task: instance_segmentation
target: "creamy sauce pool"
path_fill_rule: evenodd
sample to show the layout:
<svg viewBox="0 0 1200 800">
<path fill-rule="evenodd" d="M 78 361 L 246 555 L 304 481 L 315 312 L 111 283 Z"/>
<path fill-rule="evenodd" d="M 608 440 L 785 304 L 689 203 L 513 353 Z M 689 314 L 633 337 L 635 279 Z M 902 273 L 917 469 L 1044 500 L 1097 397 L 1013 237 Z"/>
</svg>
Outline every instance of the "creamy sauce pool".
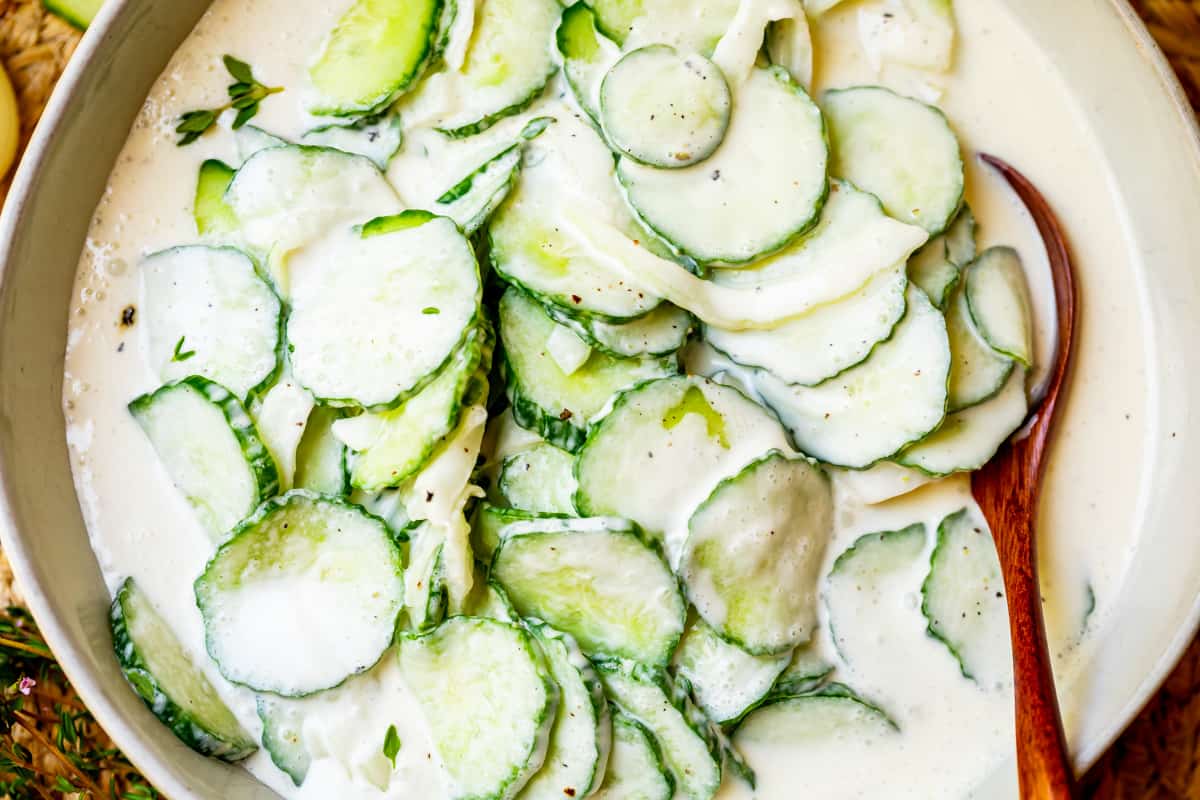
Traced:
<svg viewBox="0 0 1200 800">
<path fill-rule="evenodd" d="M 260 732 L 252 693 L 225 682 L 205 654 L 201 621 L 191 586 L 211 554 L 210 540 L 160 466 L 151 447 L 126 410 L 127 401 L 160 383 L 141 358 L 137 324 L 121 325 L 122 310 L 137 303 L 137 263 L 147 253 L 196 239 L 191 206 L 197 168 L 206 157 L 238 163 L 233 137 L 224 131 L 178 149 L 172 127 L 182 111 L 223 103 L 226 81 L 218 56 L 229 52 L 249 61 L 264 84 L 289 86 L 288 93 L 265 102 L 255 124 L 286 137 L 298 137 L 313 124 L 300 110 L 308 59 L 350 0 L 217 0 L 155 84 L 115 167 L 91 228 L 73 294 L 63 397 L 76 485 L 94 548 L 111 590 L 133 575 L 248 730 Z M 892 603 L 853 623 L 861 642 L 877 642 L 878 657 L 841 665 L 825 633 L 816 646 L 838 666 L 837 678 L 887 709 L 903 733 L 867 746 L 844 738 L 801 750 L 774 745 L 746 753 L 758 774 L 757 792 L 730 776 L 718 796 L 723 800 L 806 796 L 913 798 L 1002 796 L 1012 783 L 1011 688 L 983 690 L 965 679 L 941 645 L 925 635 L 919 593 L 927 558 L 896 583 Z M 1013 161 L 1042 187 L 1067 227 L 1080 265 L 1128 258 L 1119 210 L 1106 182 L 1102 156 L 1054 68 L 996 0 L 957 3 L 959 38 L 954 72 L 942 80 L 936 103 L 946 111 L 968 154 L 967 195 L 980 223 L 980 246 L 1014 244 L 1025 259 L 1035 297 L 1040 364 L 1049 363 L 1053 314 L 1045 255 L 1029 219 L 1010 192 L 972 157 L 983 150 Z M 1140 365 L 1139 310 L 1131 303 L 1100 307 L 1084 302 L 1074 381 L 1058 446 L 1050 465 L 1041 524 L 1041 564 L 1052 650 L 1069 735 L 1078 729 L 1088 699 L 1083 674 L 1136 544 L 1132 532 L 1142 462 L 1145 383 L 1130 365 Z M 315 761 L 303 788 L 297 790 L 261 750 L 244 764 L 255 776 L 284 796 L 308 798 L 432 798 L 446 793 L 421 715 L 388 654 L 370 675 L 327 695 L 304 728 Z M 884 505 L 866 506 L 858 499 L 863 481 L 837 477 L 838 515 L 825 570 L 859 535 L 925 521 L 932 532 L 941 517 L 971 503 L 966 478 L 945 479 Z M 433 133 L 413 132 L 387 173 L 408 206 L 422 207 L 513 133 L 520 120 L 510 120 L 479 137 L 449 146 Z M 869 65 L 858 44 L 856 8 L 829 13 L 817 28 L 817 89 L 880 82 L 912 95 L 930 90 L 911 75 L 887 68 L 881 76 Z M 1082 273 L 1083 296 L 1122 297 L 1124 269 Z M 382 734 L 395 723 L 403 743 L 394 773 L 381 753 Z M 1127 364 L 1124 380 L 1102 382 L 1099 362 Z M 1124 483 L 1131 491 L 1102 493 L 1097 487 Z M 408 124 L 424 112 L 413 107 Z"/>
</svg>

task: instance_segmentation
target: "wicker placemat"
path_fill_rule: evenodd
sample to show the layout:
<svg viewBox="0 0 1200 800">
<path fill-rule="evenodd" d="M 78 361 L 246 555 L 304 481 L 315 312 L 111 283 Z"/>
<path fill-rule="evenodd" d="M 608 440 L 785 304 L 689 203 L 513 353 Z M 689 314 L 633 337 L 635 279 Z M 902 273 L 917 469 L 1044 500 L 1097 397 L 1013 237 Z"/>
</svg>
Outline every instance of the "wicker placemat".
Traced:
<svg viewBox="0 0 1200 800">
<path fill-rule="evenodd" d="M 1085 779 L 1085 796 L 1107 800 L 1200 800 L 1200 638 L 1196 639 L 1162 689 L 1121 738 Z M 21 147 L 27 142 L 50 93 L 79 39 L 78 32 L 45 10 L 39 0 L 0 0 L 0 56 L 17 92 L 21 114 Z M 1200 0 L 1131 0 L 1177 70 L 1194 105 L 1200 110 Z M 11 574 L 0 553 L 0 609 L 18 600 L 11 586 Z M 72 796 L 64 793 L 40 791 L 27 796 Z M 0 181 L 0 196 L 7 191 L 9 178 Z M 8 720 L 0 720 L 0 731 L 10 728 Z M 103 737 L 101 732 L 85 731 L 94 737 Z M 53 758 L 48 759 L 48 766 L 54 768 Z M 21 735 L 28 745 L 30 737 Z"/>
</svg>

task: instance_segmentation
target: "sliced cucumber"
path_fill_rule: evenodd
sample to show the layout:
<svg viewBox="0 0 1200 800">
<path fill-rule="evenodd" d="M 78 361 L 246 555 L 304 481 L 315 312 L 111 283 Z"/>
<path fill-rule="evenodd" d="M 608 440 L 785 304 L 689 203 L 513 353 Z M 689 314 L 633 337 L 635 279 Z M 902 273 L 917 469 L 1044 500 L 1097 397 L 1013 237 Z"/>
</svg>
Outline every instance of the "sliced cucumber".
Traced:
<svg viewBox="0 0 1200 800">
<path fill-rule="evenodd" d="M 701 619 L 697 618 L 689 623 L 674 657 L 673 663 L 678 674 L 690 682 L 697 705 L 714 721 L 724 724 L 735 720 L 765 697 L 789 662 L 791 653 L 767 656 L 755 656 L 724 640 Z"/>
<path fill-rule="evenodd" d="M 977 254 L 976 235 L 977 221 L 970 207 L 964 203 L 963 207 L 948 230 L 943 234 L 947 247 L 947 255 L 952 262 L 960 267 L 966 266 L 970 261 L 974 260 Z"/>
<path fill-rule="evenodd" d="M 555 0 L 490 0 L 477 9 L 474 29 L 462 69 L 446 75 L 460 100 L 452 112 L 439 119 L 438 129 L 452 137 L 472 136 L 485 130 L 500 120 L 518 113 L 528 106 L 541 94 L 557 67 L 554 56 L 554 33 L 560 19 L 561 7 Z"/>
<path fill-rule="evenodd" d="M 992 398 L 977 405 L 949 415 L 940 428 L 928 437 L 901 452 L 896 460 L 901 464 L 935 476 L 978 469 L 987 463 L 1012 433 L 1022 426 L 1027 414 L 1026 369 L 1019 365 L 1010 375 L 1004 387 Z"/>
<path fill-rule="evenodd" d="M 671 800 L 674 794 L 674 779 L 664 765 L 661 751 L 655 739 L 640 722 L 618 711 L 613 714 L 613 745 L 603 782 L 596 793 L 592 795 L 593 800 Z"/>
<path fill-rule="evenodd" d="M 675 782 L 675 797 L 681 800 L 710 800 L 716 793 L 721 783 L 721 763 L 714 753 L 716 748 L 711 732 L 702 727 L 697 717 L 685 706 L 689 701 L 669 686 L 661 674 L 640 664 L 606 662 L 597 665 L 602 680 L 612 700 L 625 712 L 642 724 L 653 735 L 661 749 L 663 759 Z"/>
<path fill-rule="evenodd" d="M 48 10 L 62 18 L 77 29 L 86 30 L 102 8 L 103 0 L 42 0 Z"/>
<path fill-rule="evenodd" d="M 400 150 L 403 141 L 402 122 L 398 114 L 388 114 L 380 117 L 368 118 L 348 124 L 335 124 L 319 126 L 306 132 L 300 139 L 300 144 L 329 148 L 369 158 L 380 170 L 386 170 L 393 156 Z"/>
<path fill-rule="evenodd" d="M 261 150 L 272 148 L 288 146 L 292 143 L 255 125 L 249 124 L 238 128 L 233 131 L 238 159 L 242 165 Z"/>
<path fill-rule="evenodd" d="M 479 505 L 472 521 L 472 546 L 478 558 L 490 562 L 501 541 L 505 537 L 507 528 L 511 523 L 552 518 L 562 519 L 564 515 L 539 513 L 515 508 L 502 508 L 486 502 Z"/>
<path fill-rule="evenodd" d="M 202 163 L 198 175 L 196 191 L 194 197 L 193 214 L 198 234 L 204 237 L 217 237 L 236 231 L 238 227 L 238 220 L 233 211 L 224 200 L 224 195 L 235 173 L 234 169 L 220 160 L 208 159 Z"/>
<path fill-rule="evenodd" d="M 336 686 L 348 676 L 371 668 L 391 642 L 396 618 L 403 604 L 403 574 L 401 554 L 386 523 L 347 502 L 295 491 L 270 501 L 242 523 L 209 562 L 195 584 L 196 601 L 204 621 L 207 649 L 226 679 L 256 690 L 299 697 Z"/>
<path fill-rule="evenodd" d="M 504 460 L 499 479 L 499 487 L 506 500 L 515 508 L 541 513 L 574 515 L 573 495 L 576 487 L 573 471 L 575 458 L 570 454 L 546 442 L 535 447 L 510 456 Z"/>
<path fill-rule="evenodd" d="M 787 652 L 810 639 L 817 624 L 817 582 L 827 540 L 832 534 L 834 505 L 828 477 L 806 460 L 771 452 L 720 483 L 691 516 L 688 535 L 678 567 L 689 598 L 702 617 L 726 640 L 757 656 Z"/>
<path fill-rule="evenodd" d="M 476 579 L 464 608 L 464 613 L 469 616 L 483 617 L 506 622 L 519 622 L 520 618 L 507 596 L 501 588 L 487 579 L 482 568 L 477 568 Z"/>
<path fill-rule="evenodd" d="M 980 404 L 997 394 L 1005 385 L 1014 369 L 1014 360 L 993 349 L 980 334 L 971 316 L 964 288 L 959 288 L 951 298 L 945 315 L 952 356 L 952 364 L 950 372 L 948 410 L 952 413 Z"/>
<path fill-rule="evenodd" d="M 448 796 L 457 800 L 512 797 L 544 763 L 558 701 L 558 691 L 530 634 L 516 625 L 472 617 L 453 617 L 428 634 L 401 639 L 398 658 L 406 682 L 420 703 L 450 784 Z"/>
<path fill-rule="evenodd" d="M 434 526 L 426 521 L 411 530 L 408 563 L 405 573 L 405 599 L 407 620 L 410 628 L 415 631 L 427 631 L 439 625 L 445 618 L 448 601 L 444 558 L 445 536 Z"/>
<path fill-rule="evenodd" d="M 816 223 L 829 188 L 826 173 L 828 157 L 822 113 L 783 69 L 755 69 L 739 90 L 738 106 L 720 149 L 704 162 L 683 169 L 659 170 L 622 157 L 616 170 L 629 202 L 642 221 L 681 253 L 703 263 L 744 264 L 780 249 Z M 760 157 L 769 151 L 771 159 Z"/>
<path fill-rule="evenodd" d="M 542 306 L 518 290 L 510 288 L 500 300 L 499 311 L 500 336 L 503 342 L 508 394 L 517 423 L 538 433 L 551 444 L 573 452 L 581 447 L 592 422 L 606 407 L 617 392 L 645 380 L 671 375 L 677 371 L 673 359 L 620 359 L 595 351 L 582 366 L 568 375 L 551 357 L 546 343 L 558 327 Z"/>
<path fill-rule="evenodd" d="M 493 560 L 491 572 L 522 616 L 539 618 L 574 637 L 589 655 L 629 658 L 648 664 L 666 665 L 684 628 L 685 605 L 674 576 L 653 547 L 645 542 L 637 527 L 622 520 L 607 518 L 585 519 L 541 519 L 507 524 Z"/>
<path fill-rule="evenodd" d="M 287 330 L 292 368 L 297 379 L 321 401 L 331 405 L 359 405 L 375 411 L 394 408 L 430 383 L 473 329 L 481 301 L 481 282 L 472 247 L 451 220 L 421 212 L 406 212 L 399 216 L 373 220 L 358 233 L 352 230 L 335 233 L 297 254 L 293 260 L 294 278 Z"/>
<path fill-rule="evenodd" d="M 134 399 L 129 405 L 130 412 L 146 434 L 171 480 L 196 511 L 201 522 L 215 541 L 223 540 L 227 533 L 262 502 L 278 492 L 279 480 L 274 461 L 241 403 L 223 387 L 203 378 L 193 376 Z"/>
<path fill-rule="evenodd" d="M 614 64 L 603 79 L 600 91 L 600 117 L 610 144 L 624 155 L 639 163 L 653 167 L 676 169 L 699 163 L 713 154 L 721 144 L 729 127 L 732 102 L 729 86 L 717 65 L 697 53 L 683 54 L 666 45 L 651 45 L 627 53 Z"/>
<path fill-rule="evenodd" d="M 110 617 L 114 648 L 125 678 L 160 721 L 188 746 L 205 755 L 235 762 L 250 756 L 258 748 L 205 676 L 193 663 L 166 622 L 155 610 L 152 603 L 130 577 L 121 585 L 111 606 Z"/>
<path fill-rule="evenodd" d="M 490 333 L 483 326 L 476 326 L 434 379 L 396 409 L 379 413 L 368 413 L 334 422 L 333 431 L 336 437 L 357 453 L 351 468 L 351 485 L 366 491 L 375 491 L 403 484 L 424 467 L 444 440 L 459 424 L 469 386 L 486 355 L 490 361 Z"/>
<path fill-rule="evenodd" d="M 341 417 L 341 411 L 327 406 L 315 406 L 310 413 L 297 449 L 293 484 L 296 488 L 309 490 L 319 494 L 346 495 L 351 491 L 347 461 L 347 448 L 333 433 L 333 426 Z"/>
<path fill-rule="evenodd" d="M 443 8 L 443 0 L 357 0 L 342 16 L 324 41 L 316 60 L 309 69 L 309 77 L 319 96 L 309 110 L 320 115 L 351 116 L 369 115 L 388 106 L 418 79 L 434 54 Z"/>
<path fill-rule="evenodd" d="M 878 197 L 889 214 L 902 221 L 920 226 L 935 235 L 945 230 L 961 207 L 964 184 L 964 168 L 957 139 L 944 115 L 938 109 L 880 87 L 857 87 L 826 92 L 822 106 L 830 124 L 833 155 L 832 172 Z"/>
<path fill-rule="evenodd" d="M 1018 253 L 1010 247 L 993 247 L 983 253 L 966 267 L 965 296 L 972 320 L 983 339 L 996 351 L 1016 360 L 1027 367 L 1032 365 L 1033 352 L 1031 314 L 1029 292 L 1024 270 Z"/>
<path fill-rule="evenodd" d="M 571 329 L 562 325 L 555 325 L 545 343 L 545 351 L 559 368 L 563 376 L 569 377 L 581 368 L 588 360 L 592 351 L 590 345 Z"/>
<path fill-rule="evenodd" d="M 700 4 L 690 0 L 594 0 L 591 4 L 597 14 L 597 24 L 609 37 L 622 44 L 628 50 L 648 44 L 661 43 L 670 45 L 683 52 L 696 52 L 708 55 L 712 53 L 734 19 L 739 6 L 738 0 L 709 0 Z"/>
<path fill-rule="evenodd" d="M 617 515 L 633 520 L 645 530 L 664 539 L 666 551 L 672 563 L 677 564 L 688 534 L 688 518 L 721 480 L 770 449 L 787 450 L 786 436 L 778 423 L 768 412 L 734 389 L 693 377 L 676 377 L 645 383 L 618 396 L 612 411 L 597 424 L 579 454 L 575 472 L 579 485 L 574 502 L 582 515 Z"/>
<path fill-rule="evenodd" d="M 834 469 L 830 470 L 838 493 L 844 492 L 846 496 L 866 505 L 875 505 L 904 495 L 932 482 L 935 478 L 921 471 L 901 466 L 893 462 L 883 461 L 863 470 L 850 470 Z"/>
<path fill-rule="evenodd" d="M 964 676 L 974 681 L 984 690 L 995 690 L 1012 683 L 1012 669 L 1008 613 L 1005 597 L 1005 586 L 995 545 L 986 524 L 964 509 L 945 518 L 939 526 L 937 544 L 932 554 L 929 574 L 922 587 L 922 611 L 929 623 L 928 632 L 943 643 L 958 662 Z"/>
<path fill-rule="evenodd" d="M 683 347 L 692 328 L 692 318 L 687 312 L 671 304 L 663 303 L 647 314 L 629 322 L 615 324 L 584 316 L 573 315 L 552 304 L 546 306 L 546 310 L 557 323 L 569 328 L 594 349 L 615 357 L 666 356 L 676 352 Z"/>
<path fill-rule="evenodd" d="M 770 693 L 775 696 L 788 696 L 811 693 L 817 689 L 829 676 L 833 671 L 833 667 L 819 652 L 813 641 L 806 645 L 796 648 L 789 663 L 779 676 Z"/>
<path fill-rule="evenodd" d="M 892 3 L 862 9 L 859 18 L 860 41 L 869 59 L 877 70 L 887 63 L 896 63 L 931 71 L 945 71 L 950 69 L 953 61 L 955 34 L 956 30 L 952 0 L 906 0 L 902 3 Z"/>
<path fill-rule="evenodd" d="M 184 246 L 154 253 L 143 260 L 138 274 L 143 353 L 154 371 L 166 382 L 197 374 L 219 383 L 243 399 L 255 390 L 271 382 L 279 370 L 282 308 L 279 298 L 257 274 L 252 260 L 241 252 L 228 247 Z"/>
<path fill-rule="evenodd" d="M 768 26 L 765 42 L 766 51 L 771 63 L 785 68 L 797 83 L 807 90 L 812 86 L 814 66 L 814 50 L 811 31 L 803 7 L 799 13 L 789 18 L 775 20 Z"/>
<path fill-rule="evenodd" d="M 600 87 L 607 72 L 621 57 L 621 49 L 606 36 L 597 29 L 595 14 L 587 3 L 575 3 L 564 10 L 556 35 L 557 46 L 563 62 L 563 71 L 567 82 L 576 101 L 595 124 L 600 125 Z"/>
<path fill-rule="evenodd" d="M 755 388 L 789 430 L 798 449 L 826 463 L 860 470 L 892 455 L 936 429 L 945 417 L 951 356 L 945 321 L 923 292 L 911 285 L 906 292 L 907 312 L 891 339 L 877 347 L 869 360 L 816 387 L 789 386 L 767 372 L 755 373 Z"/>
<path fill-rule="evenodd" d="M 518 795 L 519 800 L 557 800 L 588 797 L 602 782 L 612 745 L 612 727 L 611 716 L 603 688 L 594 669 L 572 638 L 544 624 L 533 623 L 528 626 L 541 649 L 551 674 L 560 689 L 560 703 L 543 766 Z"/>
<path fill-rule="evenodd" d="M 833 377 L 867 360 L 877 346 L 888 339 L 906 312 L 905 290 L 908 284 L 904 264 L 879 272 L 859 291 L 841 300 L 819 307 L 769 330 L 732 331 L 714 327 L 705 327 L 704 336 L 709 343 L 737 363 L 767 370 L 786 383 L 813 386 Z"/>
<path fill-rule="evenodd" d="M 976 221 L 968 205 L 964 205 L 954 221 L 944 233 L 932 239 L 910 258 L 908 266 L 910 279 L 929 295 L 932 302 L 944 310 L 960 279 L 960 270 L 976 257 L 975 233 Z"/>
<path fill-rule="evenodd" d="M 263 727 L 262 744 L 274 764 L 289 777 L 297 787 L 304 783 L 313 757 L 303 741 L 304 710 L 300 702 L 267 694 L 261 694 L 256 697 L 256 710 Z"/>
<path fill-rule="evenodd" d="M 782 745 L 792 747 L 813 746 L 833 740 L 850 739 L 860 746 L 867 746 L 896 735 L 899 729 L 878 707 L 866 701 L 844 686 L 832 684 L 824 690 L 812 694 L 780 698 L 760 707 L 749 715 L 734 734 L 734 744 L 752 749 L 757 745 Z"/>
<path fill-rule="evenodd" d="M 307 422 L 315 403 L 310 393 L 294 381 L 290 374 L 285 373 L 269 390 L 255 401 L 250 408 L 255 427 L 275 462 L 281 490 L 285 491 L 293 487 L 298 450 Z"/>
</svg>

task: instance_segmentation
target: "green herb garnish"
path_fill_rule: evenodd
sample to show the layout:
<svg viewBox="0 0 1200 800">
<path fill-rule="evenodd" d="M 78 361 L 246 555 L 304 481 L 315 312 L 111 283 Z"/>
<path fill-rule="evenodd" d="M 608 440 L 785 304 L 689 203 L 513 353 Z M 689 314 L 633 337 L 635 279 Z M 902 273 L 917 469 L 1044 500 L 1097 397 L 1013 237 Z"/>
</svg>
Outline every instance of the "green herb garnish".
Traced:
<svg viewBox="0 0 1200 800">
<path fill-rule="evenodd" d="M 430 306 L 423 309 L 422 313 L 426 315 L 433 315 L 440 314 L 440 309 L 436 307 Z"/>
<path fill-rule="evenodd" d="M 175 346 L 171 362 L 182 362 L 191 358 L 196 355 L 195 350 L 183 351 L 183 347 L 185 342 L 185 336 L 181 336 Z"/>
<path fill-rule="evenodd" d="M 257 114 L 260 102 L 268 96 L 284 91 L 282 87 L 267 87 L 254 78 L 251 67 L 246 63 L 227 54 L 223 58 L 224 65 L 235 81 L 228 86 L 229 102 L 218 108 L 189 111 L 181 115 L 175 131 L 181 135 L 177 145 L 186 146 L 195 141 L 215 124 L 220 114 L 231 108 L 238 111 L 232 126 L 235 130 L 242 127 Z"/>
<path fill-rule="evenodd" d="M 389 726 L 385 736 L 382 750 L 384 755 L 390 762 L 394 770 L 396 758 L 401 746 L 401 742 L 395 724 Z"/>
</svg>

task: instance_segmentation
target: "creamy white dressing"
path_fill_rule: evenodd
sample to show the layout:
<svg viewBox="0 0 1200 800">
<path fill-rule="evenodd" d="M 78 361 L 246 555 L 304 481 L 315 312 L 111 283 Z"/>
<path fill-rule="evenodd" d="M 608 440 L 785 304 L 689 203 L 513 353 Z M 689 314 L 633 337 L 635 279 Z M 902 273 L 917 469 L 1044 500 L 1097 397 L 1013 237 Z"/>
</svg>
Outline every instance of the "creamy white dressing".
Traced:
<svg viewBox="0 0 1200 800">
<path fill-rule="evenodd" d="M 303 112 L 307 62 L 351 0 L 216 0 L 154 87 L 120 155 L 94 219 L 73 292 L 64 399 L 76 488 L 97 557 L 111 590 L 132 575 L 251 735 L 260 731 L 252 693 L 224 681 L 207 655 L 191 584 L 215 549 L 195 514 L 173 486 L 125 404 L 160 383 L 139 352 L 137 327 L 120 324 L 123 309 L 138 302 L 137 263 L 148 253 L 197 239 L 190 211 L 197 167 L 206 157 L 239 163 L 237 142 L 227 130 L 208 135 L 186 149 L 175 147 L 174 122 L 184 110 L 223 103 L 227 80 L 218 56 L 229 52 L 249 61 L 262 82 L 290 88 L 263 103 L 256 125 L 293 140 L 318 123 Z M 937 77 L 888 64 L 879 72 L 859 44 L 859 8 L 845 3 L 814 24 L 816 89 L 882 82 L 907 93 L 938 96 L 967 153 L 967 196 L 980 222 L 980 245 L 1011 244 L 1020 251 L 1033 282 L 1039 364 L 1043 372 L 1052 350 L 1053 302 L 1045 256 L 1027 215 L 1009 191 L 973 157 L 982 150 L 1010 159 L 1042 187 L 1067 227 L 1080 265 L 1127 259 L 1120 209 L 1108 189 L 1101 154 L 1054 67 L 996 0 L 956 3 L 959 36 L 953 72 Z M 842 664 L 828 638 L 824 605 L 817 652 L 838 666 L 837 677 L 886 709 L 902 730 L 869 746 L 843 738 L 819 748 L 756 747 L 746 754 L 758 775 L 758 791 L 728 776 L 719 800 L 795 797 L 959 798 L 976 794 L 992 772 L 1012 769 L 1011 691 L 985 691 L 963 678 L 942 645 L 925 635 L 918 591 L 928 562 L 925 557 L 893 584 L 879 614 L 854 621 L 861 647 L 879 656 Z M 1139 435 L 1147 411 L 1138 355 L 1139 308 L 1084 304 L 1074 381 L 1061 436 L 1048 472 L 1041 526 L 1041 565 L 1050 637 L 1068 732 L 1074 734 L 1085 711 L 1086 683 L 1078 673 L 1101 634 L 1136 542 L 1130 534 L 1144 451 Z M 420 713 L 388 651 L 377 668 L 315 701 L 303 731 L 314 761 L 300 790 L 261 751 L 243 763 L 254 775 L 285 797 L 407 800 L 445 795 L 444 780 Z M 965 477 L 939 481 L 880 506 L 863 503 L 927 482 L 916 474 L 887 465 L 865 474 L 834 475 L 839 510 L 822 573 L 859 535 L 925 521 L 932 533 L 941 517 L 971 503 Z M 409 207 L 426 205 L 517 136 L 525 118 L 559 106 L 563 86 L 558 81 L 541 104 L 477 137 L 451 142 L 430 131 L 412 131 L 387 175 Z M 459 99 L 427 89 L 403 111 L 406 127 L 453 113 Z M 470 411 L 455 448 L 464 454 L 445 463 L 446 472 L 469 471 L 482 431 L 477 411 Z M 1081 273 L 1085 296 L 1122 297 L 1122 269 Z M 508 424 L 484 444 L 484 452 L 519 450 L 532 440 Z M 466 497 L 437 497 L 447 538 L 466 544 L 454 515 Z M 403 742 L 394 771 L 381 754 L 384 733 L 394 723 Z M 736 366 L 700 357 L 688 363 L 737 382 Z M 1104 381 L 1103 363 L 1121 363 L 1127 371 L 1121 382 Z M 1099 487 L 1123 484 L 1131 490 L 1105 493 Z"/>
</svg>

